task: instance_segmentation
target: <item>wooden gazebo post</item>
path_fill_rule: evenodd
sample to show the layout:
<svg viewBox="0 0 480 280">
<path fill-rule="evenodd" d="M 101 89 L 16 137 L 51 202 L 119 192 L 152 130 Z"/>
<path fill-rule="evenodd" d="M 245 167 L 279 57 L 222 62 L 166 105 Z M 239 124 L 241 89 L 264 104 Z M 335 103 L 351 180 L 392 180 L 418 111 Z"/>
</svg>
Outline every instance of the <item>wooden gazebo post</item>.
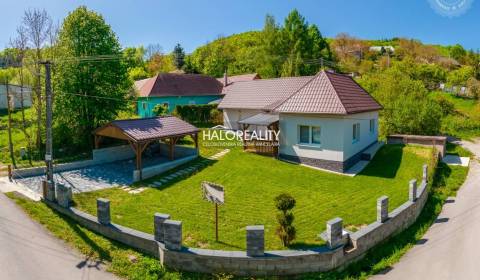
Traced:
<svg viewBox="0 0 480 280">
<path fill-rule="evenodd" d="M 197 150 L 197 154 L 199 153 L 199 149 L 198 138 L 198 133 L 194 133 L 192 136 L 193 139 L 195 144 L 195 149 Z"/>
</svg>

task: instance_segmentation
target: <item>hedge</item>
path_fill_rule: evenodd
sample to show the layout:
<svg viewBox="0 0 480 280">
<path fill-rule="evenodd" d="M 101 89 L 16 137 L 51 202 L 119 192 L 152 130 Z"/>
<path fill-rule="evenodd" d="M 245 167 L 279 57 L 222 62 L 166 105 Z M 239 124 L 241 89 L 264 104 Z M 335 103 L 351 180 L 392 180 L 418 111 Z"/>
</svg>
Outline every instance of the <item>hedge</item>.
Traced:
<svg viewBox="0 0 480 280">
<path fill-rule="evenodd" d="M 221 123 L 221 112 L 217 108 L 217 104 L 205 104 L 201 105 L 177 105 L 173 114 L 190 123 Z"/>
</svg>

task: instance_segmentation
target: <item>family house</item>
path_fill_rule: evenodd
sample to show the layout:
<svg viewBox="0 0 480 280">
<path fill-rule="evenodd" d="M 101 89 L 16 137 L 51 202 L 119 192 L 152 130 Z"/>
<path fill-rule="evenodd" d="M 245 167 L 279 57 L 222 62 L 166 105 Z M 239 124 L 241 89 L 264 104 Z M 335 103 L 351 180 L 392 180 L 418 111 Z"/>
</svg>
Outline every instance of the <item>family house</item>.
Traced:
<svg viewBox="0 0 480 280">
<path fill-rule="evenodd" d="M 166 106 L 168 109 L 168 113 L 172 113 L 177 105 L 200 104 L 206 104 L 219 99 L 223 96 L 223 84 L 216 79 L 209 76 L 197 74 L 162 73 L 147 79 L 136 81 L 134 85 L 138 95 L 137 103 L 138 113 L 142 118 L 154 116 L 153 111 L 154 107 L 159 104 Z"/>
<path fill-rule="evenodd" d="M 225 127 L 236 130 L 244 128 L 261 130 L 277 126 L 280 131 L 278 142 L 277 156 L 282 159 L 338 172 L 344 172 L 361 160 L 364 151 L 377 143 L 378 135 L 378 112 L 383 107 L 349 76 L 325 71 L 321 72 L 314 76 L 296 77 L 256 80 L 235 83 L 225 89 L 225 96 L 218 107 L 223 110 Z"/>
</svg>

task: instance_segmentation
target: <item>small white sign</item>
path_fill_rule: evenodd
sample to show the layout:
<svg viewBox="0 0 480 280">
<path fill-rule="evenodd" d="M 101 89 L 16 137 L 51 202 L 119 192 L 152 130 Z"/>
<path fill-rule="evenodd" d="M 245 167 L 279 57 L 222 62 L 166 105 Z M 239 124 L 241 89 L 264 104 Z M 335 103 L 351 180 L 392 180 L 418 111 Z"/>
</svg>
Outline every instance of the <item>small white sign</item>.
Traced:
<svg viewBox="0 0 480 280">
<path fill-rule="evenodd" d="M 45 160 L 47 161 L 51 161 L 52 159 L 52 155 L 50 154 L 45 154 Z"/>
<path fill-rule="evenodd" d="M 225 202 L 225 196 L 224 187 L 220 185 L 214 183 L 206 182 L 202 182 L 201 186 L 202 188 L 204 199 L 205 199 L 210 202 L 218 204 L 224 204 Z"/>
</svg>

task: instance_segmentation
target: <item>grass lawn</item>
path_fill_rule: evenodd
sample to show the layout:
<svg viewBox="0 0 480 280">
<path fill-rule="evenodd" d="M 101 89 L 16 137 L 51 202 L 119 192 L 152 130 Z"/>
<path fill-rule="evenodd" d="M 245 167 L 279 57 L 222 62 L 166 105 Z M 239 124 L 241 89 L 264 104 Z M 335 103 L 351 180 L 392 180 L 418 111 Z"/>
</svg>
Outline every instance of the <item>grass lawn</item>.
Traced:
<svg viewBox="0 0 480 280">
<path fill-rule="evenodd" d="M 184 245 L 204 248 L 231 249 L 245 249 L 245 226 L 250 225 L 265 224 L 266 244 L 267 249 L 282 249 L 279 239 L 275 236 L 276 216 L 273 198 L 283 192 L 287 192 L 293 195 L 297 202 L 294 212 L 295 218 L 294 224 L 297 229 L 297 237 L 294 246 L 307 246 L 323 244 L 316 236 L 324 230 L 326 221 L 338 216 L 344 219 L 344 225 L 353 230 L 372 222 L 376 219 L 376 199 L 384 194 L 389 196 L 391 210 L 408 200 L 408 181 L 413 178 L 421 179 L 422 164 L 430 162 L 431 149 L 412 146 L 388 145 L 381 149 L 375 158 L 361 174 L 353 178 L 321 171 L 276 160 L 272 158 L 246 153 L 236 148 L 219 160 L 197 173 L 185 179 L 176 181 L 159 189 L 150 188 L 139 194 L 133 195 L 117 188 L 75 195 L 74 200 L 78 208 L 95 215 L 96 211 L 96 199 L 100 197 L 111 199 L 112 220 L 117 223 L 149 233 L 153 232 L 153 216 L 155 212 L 168 213 L 175 219 L 183 221 Z M 226 191 L 226 204 L 219 208 L 220 229 L 220 242 L 214 242 L 213 205 L 203 200 L 200 185 L 203 180 L 224 184 Z M 162 177 L 157 177 L 150 181 L 157 180 Z"/>
<path fill-rule="evenodd" d="M 232 279 L 226 275 L 205 275 L 175 272 L 162 268 L 155 259 L 136 252 L 77 225 L 71 220 L 56 213 L 42 203 L 36 202 L 9 194 L 9 196 L 35 220 L 41 223 L 56 236 L 91 258 L 101 260 L 107 263 L 108 269 L 120 277 L 130 279 Z M 446 198 L 454 195 L 466 178 L 468 168 L 457 166 L 450 167 L 440 163 L 432 183 L 429 198 L 418 220 L 408 229 L 375 248 L 363 259 L 340 272 L 315 273 L 299 276 L 298 279 L 342 279 L 346 280 L 359 279 L 365 279 L 369 276 L 389 268 L 419 240 L 433 223 L 438 215 Z M 138 261 L 134 263 L 129 261 L 129 256 L 135 255 Z M 462 153 L 467 153 L 461 148 L 457 149 Z"/>
</svg>

